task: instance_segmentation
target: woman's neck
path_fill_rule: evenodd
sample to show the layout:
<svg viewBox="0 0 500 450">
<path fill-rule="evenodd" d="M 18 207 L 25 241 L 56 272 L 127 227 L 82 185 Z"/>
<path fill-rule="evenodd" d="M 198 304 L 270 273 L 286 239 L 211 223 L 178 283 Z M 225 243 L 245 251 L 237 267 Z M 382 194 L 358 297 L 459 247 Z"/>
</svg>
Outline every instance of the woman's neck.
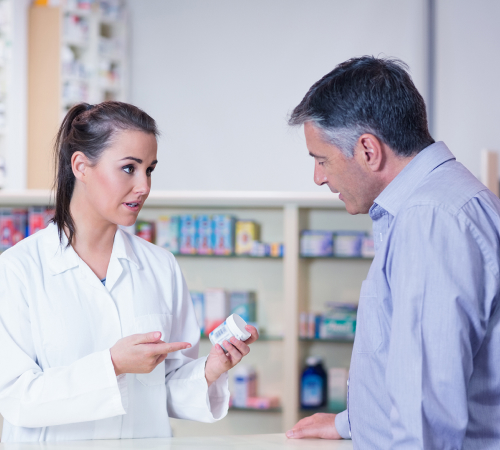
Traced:
<svg viewBox="0 0 500 450">
<path fill-rule="evenodd" d="M 84 195 L 79 194 L 76 188 L 70 204 L 70 210 L 75 226 L 75 234 L 73 239 L 72 246 L 75 251 L 79 256 L 91 269 L 99 279 L 105 279 L 112 251 L 115 233 L 117 229 L 117 225 L 108 221 L 99 214 Z"/>
</svg>

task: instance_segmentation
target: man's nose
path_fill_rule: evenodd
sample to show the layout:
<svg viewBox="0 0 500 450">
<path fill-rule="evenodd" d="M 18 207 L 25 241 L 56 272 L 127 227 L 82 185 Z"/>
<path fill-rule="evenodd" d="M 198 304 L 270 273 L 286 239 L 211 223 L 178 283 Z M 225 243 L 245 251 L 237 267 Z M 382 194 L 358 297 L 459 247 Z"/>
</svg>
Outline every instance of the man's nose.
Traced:
<svg viewBox="0 0 500 450">
<path fill-rule="evenodd" d="M 318 163 L 315 163 L 314 176 L 314 182 L 319 186 L 320 186 L 326 182 L 326 178 L 321 167 Z"/>
</svg>

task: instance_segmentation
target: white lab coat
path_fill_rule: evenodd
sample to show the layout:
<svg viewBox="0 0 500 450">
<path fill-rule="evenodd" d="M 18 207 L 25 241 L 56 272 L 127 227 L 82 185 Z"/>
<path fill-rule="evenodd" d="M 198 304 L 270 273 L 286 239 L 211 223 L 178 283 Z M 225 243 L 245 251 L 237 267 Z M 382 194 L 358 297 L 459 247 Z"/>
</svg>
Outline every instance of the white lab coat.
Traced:
<svg viewBox="0 0 500 450">
<path fill-rule="evenodd" d="M 187 287 L 177 262 L 171 253 L 122 230 L 116 232 L 105 286 L 71 247 L 66 247 L 67 239 L 60 245 L 56 226 L 51 224 L 47 228 L 24 240 L 0 256 L 0 414 L 5 417 L 2 442 L 169 437 L 171 433 L 168 417 L 213 422 L 227 415 L 229 396 L 226 374 L 208 388 L 204 375 L 205 357 L 198 359 L 199 329 Z M 123 336 L 160 330 L 165 342 L 187 341 L 193 348 L 169 354 L 167 359 L 149 374 L 125 374 L 115 377 L 109 349 Z"/>
</svg>

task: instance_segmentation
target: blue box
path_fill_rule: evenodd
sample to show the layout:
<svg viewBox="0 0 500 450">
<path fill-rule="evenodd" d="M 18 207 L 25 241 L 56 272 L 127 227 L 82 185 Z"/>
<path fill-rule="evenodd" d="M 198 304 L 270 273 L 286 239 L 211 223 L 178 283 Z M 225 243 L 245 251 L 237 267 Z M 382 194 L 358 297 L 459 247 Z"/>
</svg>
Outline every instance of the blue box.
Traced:
<svg viewBox="0 0 500 450">
<path fill-rule="evenodd" d="M 245 322 L 250 323 L 257 321 L 256 316 L 256 297 L 254 292 L 250 291 L 235 291 L 230 293 L 230 310 L 231 314 L 238 314 Z"/>
<path fill-rule="evenodd" d="M 234 254 L 235 230 L 235 217 L 228 215 L 213 215 L 214 237 L 214 255 L 230 255 Z"/>
<path fill-rule="evenodd" d="M 361 257 L 361 250 L 363 239 L 366 235 L 366 232 L 360 231 L 335 231 L 333 238 L 333 252 L 334 256 L 341 257 Z"/>
<path fill-rule="evenodd" d="M 203 255 L 211 255 L 215 252 L 213 250 L 214 244 L 214 226 L 210 216 L 208 215 L 198 215 L 196 220 L 197 234 L 197 253 Z"/>
<path fill-rule="evenodd" d="M 304 230 L 301 232 L 300 245 L 300 252 L 301 256 L 309 257 L 328 256 L 333 256 L 333 231 Z"/>
<path fill-rule="evenodd" d="M 196 244 L 197 240 L 196 227 L 196 220 L 194 215 L 181 215 L 180 218 L 180 254 L 196 254 Z"/>
</svg>

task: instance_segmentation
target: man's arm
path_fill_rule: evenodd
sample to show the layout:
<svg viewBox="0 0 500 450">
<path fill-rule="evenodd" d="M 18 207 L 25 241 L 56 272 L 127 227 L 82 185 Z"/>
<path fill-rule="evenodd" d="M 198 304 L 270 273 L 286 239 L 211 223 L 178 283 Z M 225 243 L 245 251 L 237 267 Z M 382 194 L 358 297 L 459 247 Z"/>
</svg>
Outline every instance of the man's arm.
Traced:
<svg viewBox="0 0 500 450">
<path fill-rule="evenodd" d="M 392 405 L 390 419 L 393 442 L 390 449 L 436 448 L 445 449 L 461 448 L 468 421 L 467 387 L 473 370 L 473 359 L 485 335 L 491 301 L 485 293 L 485 286 L 494 284 L 492 272 L 486 270 L 480 233 L 466 219 L 430 205 L 412 207 L 395 218 L 393 234 L 389 237 L 386 274 L 392 297 L 391 337 L 386 372 L 386 387 Z"/>
</svg>

